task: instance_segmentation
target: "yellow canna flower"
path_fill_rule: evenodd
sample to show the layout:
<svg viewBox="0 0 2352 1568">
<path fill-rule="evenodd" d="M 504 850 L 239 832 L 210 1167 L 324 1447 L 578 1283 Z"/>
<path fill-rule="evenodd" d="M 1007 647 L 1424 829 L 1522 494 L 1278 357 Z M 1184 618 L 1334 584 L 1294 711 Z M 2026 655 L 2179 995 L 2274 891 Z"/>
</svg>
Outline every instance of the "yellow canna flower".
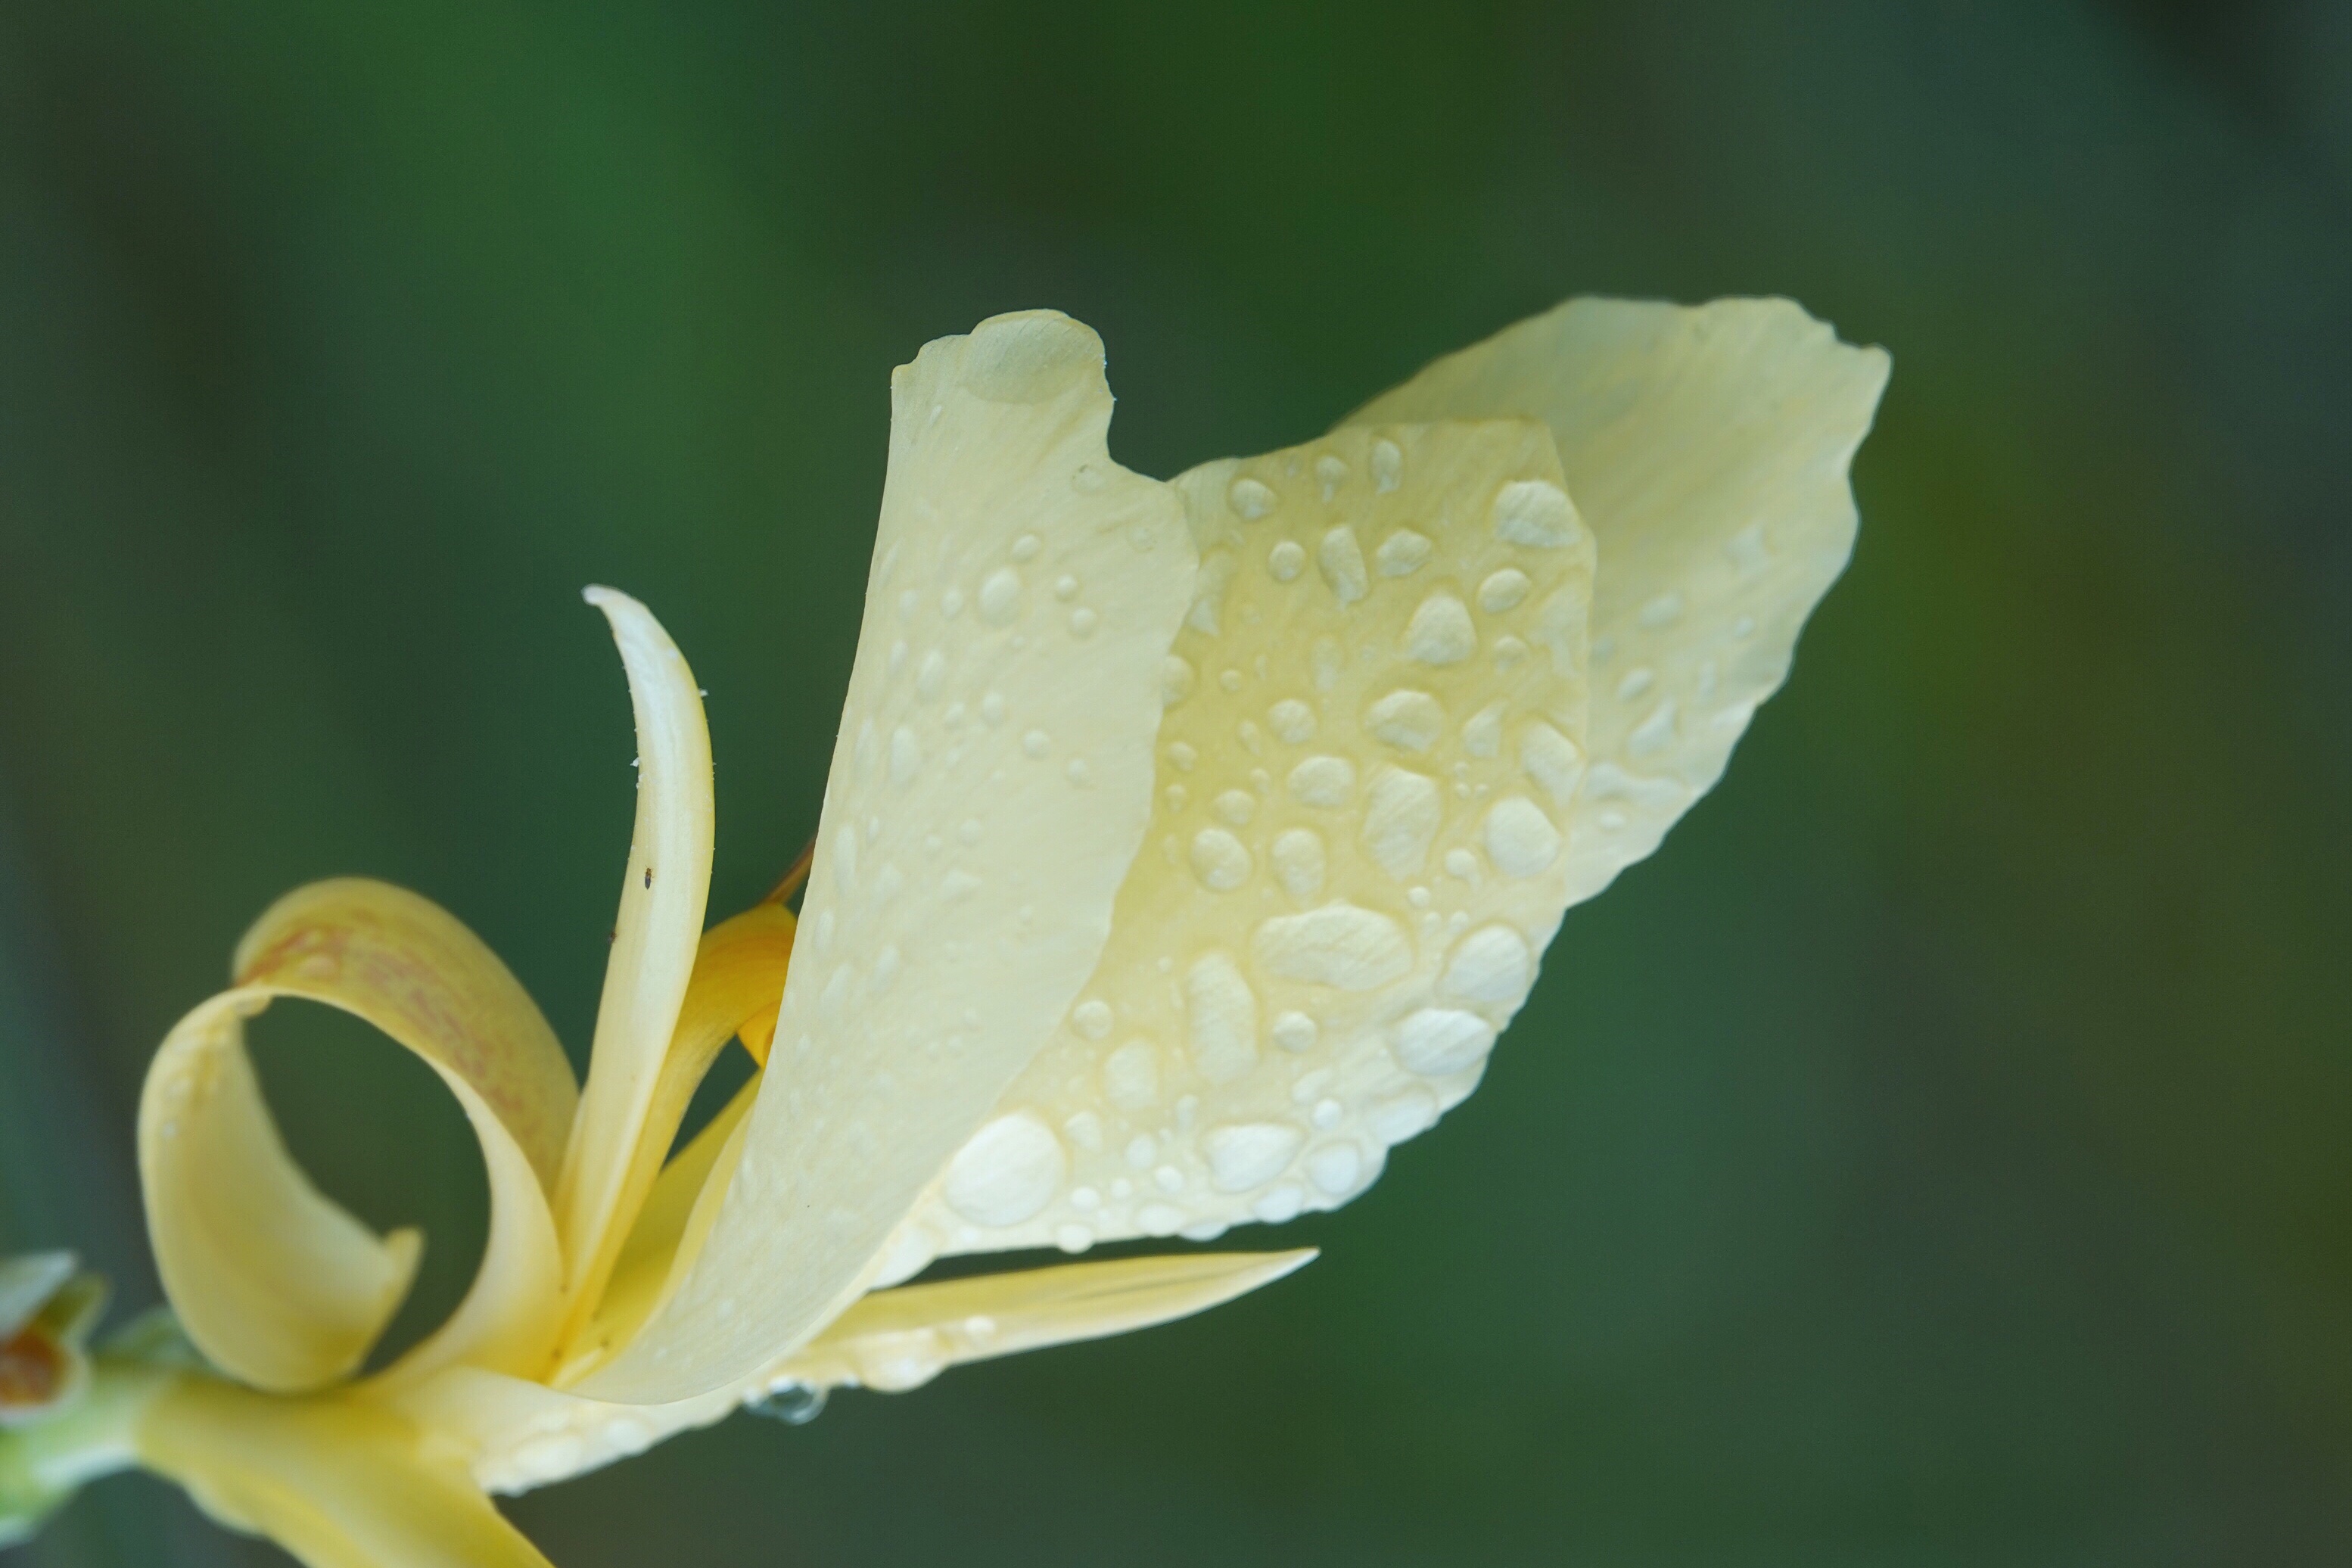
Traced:
<svg viewBox="0 0 2352 1568">
<path fill-rule="evenodd" d="M 183 1018 L 156 1054 L 140 1108 L 140 1163 L 157 1265 L 194 1360 L 134 1343 L 100 1355 L 79 1412 L 6 1436 L 0 1473 L 47 1478 L 50 1496 L 105 1467 L 137 1462 L 178 1480 L 223 1522 L 267 1533 L 317 1568 L 542 1563 L 488 1500 L 589 1470 L 750 1403 L 804 1415 L 830 1387 L 912 1388 L 950 1363 L 1149 1326 L 1234 1297 L 1298 1268 L 1312 1253 L 1171 1254 L 905 1285 L 935 1257 L 1223 1232 L 1344 1204 L 1475 1085 L 1568 907 L 1601 890 L 1716 781 L 1755 709 L 1783 680 L 1801 623 L 1848 559 L 1856 521 L 1846 476 L 1887 371 L 1786 300 L 1726 300 L 1697 309 L 1580 299 L 1437 363 L 1310 443 L 1155 482 L 1112 461 L 1100 341 L 1057 312 L 1013 313 L 929 345 L 894 374 L 888 468 L 860 640 L 799 920 L 777 899 L 704 930 L 713 837 L 710 750 L 694 675 L 648 610 L 596 588 L 626 667 L 641 749 L 636 821 L 584 1088 L 530 997 L 471 931 L 417 895 L 357 879 L 299 889 L 265 913 L 236 951 L 232 986 Z M 470 1116 L 490 1175 L 490 1236 L 472 1289 L 441 1329 L 380 1372 L 355 1375 L 410 1283 L 419 1238 L 374 1233 L 316 1191 L 283 1149 L 241 1043 L 242 1020 L 283 996 L 326 1003 L 368 1020 L 435 1068 Z M 688 1098 L 732 1037 L 763 1068 L 709 1129 L 670 1155 Z"/>
</svg>

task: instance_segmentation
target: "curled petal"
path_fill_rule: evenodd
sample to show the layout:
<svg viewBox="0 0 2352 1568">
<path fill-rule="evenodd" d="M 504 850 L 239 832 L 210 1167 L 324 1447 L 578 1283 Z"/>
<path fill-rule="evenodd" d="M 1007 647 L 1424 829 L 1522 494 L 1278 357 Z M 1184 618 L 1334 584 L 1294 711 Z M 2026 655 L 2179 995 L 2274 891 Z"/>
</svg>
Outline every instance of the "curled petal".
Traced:
<svg viewBox="0 0 2352 1568">
<path fill-rule="evenodd" d="M 520 1368 L 546 1354 L 561 1268 L 543 1182 L 554 1172 L 576 1096 L 567 1062 L 542 1018 L 503 965 L 456 919 L 417 896 L 372 880 L 341 879 L 298 889 L 267 911 L 238 948 L 236 987 L 194 1008 L 168 1036 L 146 1076 L 139 1121 L 141 1172 L 152 1240 L 166 1291 L 192 1339 L 217 1365 L 256 1386 L 282 1392 L 315 1388 L 349 1373 L 364 1356 L 405 1291 L 420 1247 L 414 1230 L 380 1237 L 317 1191 L 285 1151 L 242 1044 L 242 1020 L 283 995 L 326 1003 L 369 1021 L 434 1068 L 459 1100 L 478 1135 L 489 1180 L 493 1215 L 482 1265 L 459 1311 L 403 1363 L 413 1371 L 463 1356 Z"/>
<path fill-rule="evenodd" d="M 890 1231 L 1048 1034 L 1096 961 L 1109 926 L 1110 902 L 1148 818 L 1160 663 L 1189 596 L 1194 560 L 1172 492 L 1111 462 L 1105 445 L 1111 404 L 1094 333 L 1051 311 L 984 321 L 971 336 L 937 342 L 895 375 L 889 466 L 865 616 L 793 965 L 767 1070 L 727 1202 L 692 1271 L 633 1344 L 581 1386 L 599 1398 L 660 1404 L 740 1382 L 803 1342 L 859 1293 Z"/>
</svg>

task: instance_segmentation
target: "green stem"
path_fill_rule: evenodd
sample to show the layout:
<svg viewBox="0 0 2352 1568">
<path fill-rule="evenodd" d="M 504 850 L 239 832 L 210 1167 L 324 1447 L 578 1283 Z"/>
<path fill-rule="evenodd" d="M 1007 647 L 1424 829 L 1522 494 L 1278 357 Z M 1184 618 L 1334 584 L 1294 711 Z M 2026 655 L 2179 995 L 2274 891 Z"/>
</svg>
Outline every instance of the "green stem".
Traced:
<svg viewBox="0 0 2352 1568">
<path fill-rule="evenodd" d="M 89 1380 L 79 1397 L 53 1417 L 26 1426 L 0 1430 L 0 1546 L 23 1539 L 86 1482 L 137 1466 L 136 1434 L 140 1420 L 158 1394 L 184 1374 L 176 1369 L 101 1354 L 91 1364 Z"/>
</svg>

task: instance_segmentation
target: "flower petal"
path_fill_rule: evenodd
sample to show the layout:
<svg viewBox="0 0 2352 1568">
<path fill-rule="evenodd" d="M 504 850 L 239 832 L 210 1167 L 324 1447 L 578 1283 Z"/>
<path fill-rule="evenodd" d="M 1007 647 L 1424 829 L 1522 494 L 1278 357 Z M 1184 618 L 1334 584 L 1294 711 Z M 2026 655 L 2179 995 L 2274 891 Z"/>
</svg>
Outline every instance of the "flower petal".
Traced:
<svg viewBox="0 0 2352 1568">
<path fill-rule="evenodd" d="M 1851 346 L 1788 300 L 1723 300 L 1692 309 L 1654 302 L 1578 299 L 1438 362 L 1349 417 L 1351 426 L 1402 419 L 1532 416 L 1550 425 L 1570 489 L 1598 540 L 1590 754 L 1567 845 L 1572 902 L 1598 893 L 1621 868 L 1651 854 L 1676 818 L 1719 777 L 1752 712 L 1785 679 L 1802 623 L 1849 559 L 1858 521 L 1847 473 L 1885 384 L 1890 362 L 1884 350 Z"/>
<path fill-rule="evenodd" d="M 889 465 L 864 620 L 791 979 L 733 1189 L 695 1268 L 636 1342 L 582 1387 L 605 1399 L 663 1403 L 735 1382 L 796 1348 L 857 1294 L 876 1256 L 914 1200 L 1044 1041 L 1093 966 L 1109 928 L 1111 901 L 1149 817 L 1160 667 L 1190 595 L 1194 560 L 1171 492 L 1112 463 L 1105 443 L 1111 406 L 1096 334 L 1055 312 L 992 318 L 968 337 L 937 341 L 894 375 Z"/>
<path fill-rule="evenodd" d="M 1304 1251 L 1244 1255 L 1179 1255 L 1039 1269 L 895 1289 L 863 1298 L 798 1353 L 737 1384 L 670 1405 L 609 1403 L 467 1367 L 454 1367 L 396 1397 L 395 1405 L 427 1433 L 434 1449 L 468 1466 L 478 1486 L 510 1495 L 565 1479 L 638 1453 L 681 1430 L 710 1425 L 782 1384 L 823 1388 L 849 1384 L 887 1391 L 912 1388 L 949 1365 L 1148 1328 L 1220 1304 L 1291 1273 L 1316 1255 Z"/>
<path fill-rule="evenodd" d="M 139 1121 L 141 1171 L 152 1240 L 166 1291 L 192 1339 L 216 1365 L 259 1387 L 283 1391 L 314 1388 L 348 1373 L 361 1361 L 405 1291 L 420 1246 L 414 1230 L 379 1238 L 312 1186 L 284 1150 L 242 1044 L 242 1020 L 283 995 L 326 1003 L 367 1020 L 434 1067 L 464 1106 L 481 1142 L 493 1203 L 489 1237 L 474 1285 L 456 1315 L 402 1363 L 414 1371 L 460 1355 L 520 1367 L 546 1353 L 561 1267 L 543 1184 L 553 1178 L 576 1099 L 568 1062 L 526 993 L 470 931 L 426 900 L 382 883 L 352 879 L 314 884 L 280 899 L 247 934 L 235 961 L 236 986 L 194 1009 L 166 1037 L 146 1076 Z"/>
<path fill-rule="evenodd" d="M 886 1279 L 909 1274 L 931 1254 L 1217 1230 L 1344 1203 L 1377 1174 L 1387 1146 L 1418 1131 L 1477 1083 L 1486 1048 L 1523 999 L 1567 900 L 1561 841 L 1586 708 L 1584 629 L 1594 562 L 1542 425 L 1497 422 L 1341 430 L 1301 448 L 1197 468 L 1178 481 L 1203 552 L 1202 589 L 1171 658 L 1156 816 L 1118 902 L 1113 936 L 1078 1005 L 897 1240 Z"/>
<path fill-rule="evenodd" d="M 617 1345 L 604 1301 L 617 1260 L 630 1248 L 640 1248 L 641 1210 L 656 1185 L 688 1105 L 720 1048 L 749 1021 L 772 1022 L 787 973 L 796 921 L 782 905 L 762 903 L 704 932 L 668 1049 L 661 1063 L 603 1243 L 603 1257 L 573 1271 L 569 1324 L 557 1365 L 576 1363 L 583 1354 L 598 1355 Z"/>
<path fill-rule="evenodd" d="M 228 1527 L 265 1534 L 311 1568 L 550 1568 L 547 1560 L 499 1513 L 459 1463 L 427 1452 L 419 1431 L 393 1409 L 355 1395 L 290 1400 L 258 1394 L 206 1378 L 187 1378 L 162 1394 L 142 1421 L 137 1441 L 142 1463 L 182 1484 L 206 1511 Z"/>
<path fill-rule="evenodd" d="M 920 1385 L 950 1365 L 1132 1331 L 1173 1321 L 1228 1301 L 1292 1273 L 1318 1255 L 1311 1249 L 1258 1254 L 1177 1254 L 1041 1268 L 889 1289 L 865 1296 L 781 1369 L 779 1379 L 819 1388 L 848 1384 L 894 1393 Z"/>
<path fill-rule="evenodd" d="M 585 1282 L 602 1277 L 627 1226 L 624 1200 L 640 1173 L 635 1157 L 658 1089 L 703 931 L 713 844 L 714 809 L 709 734 L 695 678 L 673 642 L 644 605 L 616 590 L 596 587 L 584 596 L 606 616 L 623 658 L 631 693 L 639 748 L 635 816 L 585 1087 L 554 1205 L 567 1263 L 566 1286 L 578 1298 Z"/>
</svg>

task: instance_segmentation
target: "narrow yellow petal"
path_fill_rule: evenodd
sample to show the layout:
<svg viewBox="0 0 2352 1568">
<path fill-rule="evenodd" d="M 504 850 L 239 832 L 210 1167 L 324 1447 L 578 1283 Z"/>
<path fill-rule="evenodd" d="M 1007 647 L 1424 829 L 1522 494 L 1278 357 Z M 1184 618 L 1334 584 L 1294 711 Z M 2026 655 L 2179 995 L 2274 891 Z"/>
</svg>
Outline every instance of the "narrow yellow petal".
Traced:
<svg viewBox="0 0 2352 1568">
<path fill-rule="evenodd" d="M 1190 595 L 1194 560 L 1172 492 L 1113 463 L 1105 444 L 1111 407 L 1096 334 L 1057 313 L 1034 312 L 984 321 L 971 336 L 936 342 L 894 376 L 889 464 L 864 620 L 790 982 L 732 1192 L 692 1272 L 633 1345 L 581 1387 L 601 1398 L 660 1403 L 732 1384 L 789 1352 L 856 1297 L 891 1230 L 1053 1028 L 1101 951 L 1115 891 L 1148 820 L 1160 663 Z"/>
<path fill-rule="evenodd" d="M 242 1020 L 283 995 L 326 1003 L 367 1020 L 433 1067 L 465 1108 L 481 1143 L 493 1202 L 489 1239 L 472 1289 L 453 1320 L 409 1358 L 417 1368 L 460 1355 L 520 1367 L 546 1353 L 561 1268 L 543 1183 L 554 1173 L 576 1096 L 566 1060 L 541 1016 L 498 959 L 453 917 L 412 892 L 353 878 L 299 889 L 268 910 L 238 947 L 236 987 L 196 1007 L 170 1033 L 151 1066 L 142 1097 L 138 1146 L 151 1237 L 165 1289 L 192 1339 L 218 1365 L 256 1386 L 283 1391 L 320 1387 L 356 1367 L 406 1290 L 420 1244 L 413 1230 L 380 1238 L 313 1187 L 284 1149 L 242 1044 Z"/>
<path fill-rule="evenodd" d="M 1063 1267 L 895 1289 L 865 1297 L 795 1356 L 762 1368 L 739 1384 L 669 1405 L 615 1404 L 466 1367 L 454 1367 L 394 1397 L 394 1405 L 427 1434 L 430 1450 L 468 1466 L 478 1484 L 493 1492 L 518 1493 L 570 1478 L 635 1454 L 679 1431 L 709 1425 L 786 1383 L 822 1388 L 851 1384 L 886 1391 L 910 1388 L 950 1364 L 1147 1328 L 1218 1305 L 1288 1274 L 1315 1256 L 1311 1251 L 1240 1255 L 1190 1254 Z"/>
<path fill-rule="evenodd" d="M 1586 627 L 1596 563 L 1543 425 L 1517 420 L 1348 429 L 1288 451 L 1202 466 L 1177 480 L 1204 557 L 1201 595 L 1174 648 L 1152 826 L 1118 898 L 1112 938 L 1072 1013 L 947 1172 L 893 1248 L 894 1276 L 930 1255 L 1179 1234 L 1202 1240 L 1229 1226 L 1338 1206 L 1375 1179 L 1390 1146 L 1422 1131 L 1476 1086 L 1489 1048 L 1524 998 L 1568 899 L 1564 828 L 1588 710 Z"/>
<path fill-rule="evenodd" d="M 749 1023 L 772 1024 L 788 972 L 795 921 L 781 904 L 762 903 L 704 932 L 669 1047 L 658 1072 L 597 1257 L 575 1264 L 572 1271 L 571 1321 L 558 1364 L 574 1362 L 591 1342 L 606 1348 L 614 1342 L 609 1321 L 589 1332 L 590 1317 L 604 1318 L 608 1279 L 625 1247 L 640 1247 L 641 1210 L 660 1174 L 686 1110 L 712 1062 L 728 1040 Z"/>
<path fill-rule="evenodd" d="M 311 1568 L 551 1568 L 545 1557 L 498 1512 L 459 1462 L 430 1454 L 417 1427 L 388 1406 L 351 1395 L 288 1399 L 254 1393 L 208 1379 L 189 1378 L 160 1395 L 141 1424 L 137 1443 L 142 1463 L 183 1485 L 206 1511 L 228 1527 L 264 1534 Z"/>
<path fill-rule="evenodd" d="M 710 748 L 698 688 L 682 655 L 646 606 L 614 589 L 590 588 L 585 597 L 607 616 L 623 658 L 631 694 L 638 744 L 636 810 L 585 1087 L 557 1193 L 556 1211 L 572 1286 L 610 1263 L 612 1233 L 626 1229 L 620 1210 L 635 1173 L 635 1153 L 655 1098 L 691 975 L 705 918 L 714 829 Z"/>
<path fill-rule="evenodd" d="M 571 1337 L 550 1379 L 560 1387 L 574 1384 L 623 1347 L 676 1288 L 705 1241 L 740 1154 L 745 1124 L 760 1087 L 756 1073 L 656 1175 L 587 1322 Z"/>
<path fill-rule="evenodd" d="M 1217 1306 L 1292 1273 L 1317 1256 L 1313 1249 L 1256 1254 L 1181 1254 L 1065 1266 L 907 1287 L 868 1294 L 780 1369 L 780 1377 L 820 1388 L 848 1384 L 889 1392 L 916 1387 L 950 1365 L 1146 1329 Z"/>
</svg>

